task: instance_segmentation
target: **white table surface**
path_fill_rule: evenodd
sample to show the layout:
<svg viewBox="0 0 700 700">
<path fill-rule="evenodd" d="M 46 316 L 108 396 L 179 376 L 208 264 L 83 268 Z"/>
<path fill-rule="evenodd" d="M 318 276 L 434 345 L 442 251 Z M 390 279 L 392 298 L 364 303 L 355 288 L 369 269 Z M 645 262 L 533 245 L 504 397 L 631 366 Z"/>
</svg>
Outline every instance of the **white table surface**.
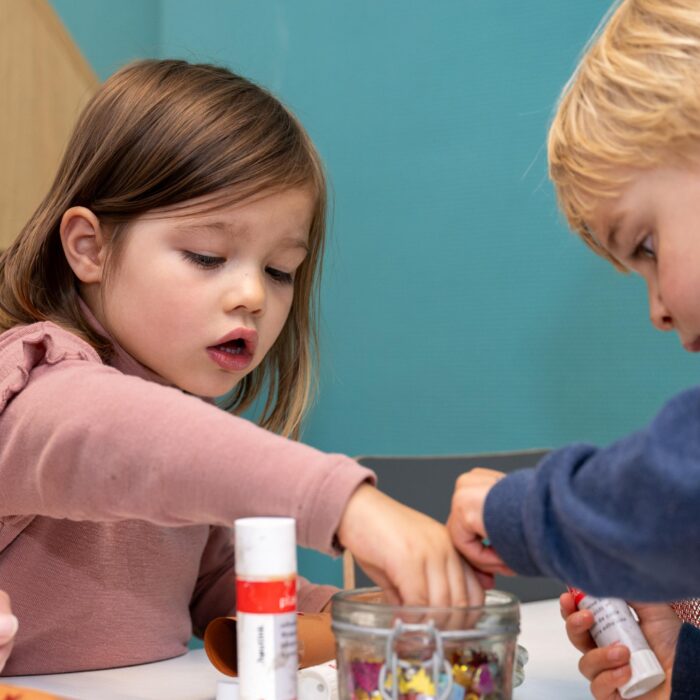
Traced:
<svg viewBox="0 0 700 700">
<path fill-rule="evenodd" d="M 217 680 L 226 678 L 211 666 L 204 651 L 200 649 L 174 659 L 140 666 L 88 672 L 26 677 L 0 678 L 0 683 L 30 687 L 51 692 L 76 700 L 215 700 Z M 525 682 L 514 691 L 514 700 L 580 700 L 589 699 L 588 685 L 577 669 L 579 654 L 568 642 L 560 615 L 558 601 L 552 600 L 522 604 L 521 609 L 521 633 L 518 641 L 529 651 L 529 660 L 525 668 Z"/>
</svg>

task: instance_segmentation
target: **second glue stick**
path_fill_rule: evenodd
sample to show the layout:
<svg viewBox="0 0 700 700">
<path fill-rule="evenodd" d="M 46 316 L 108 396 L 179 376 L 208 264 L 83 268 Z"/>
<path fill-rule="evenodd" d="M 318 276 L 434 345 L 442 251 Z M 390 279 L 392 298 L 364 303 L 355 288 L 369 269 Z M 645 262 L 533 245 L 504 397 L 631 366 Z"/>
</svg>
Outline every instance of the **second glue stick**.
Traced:
<svg viewBox="0 0 700 700">
<path fill-rule="evenodd" d="M 235 521 L 235 536 L 238 668 L 241 700 L 294 700 L 297 696 L 297 678 L 298 658 L 296 624 L 296 543 L 294 518 L 241 518 Z"/>
<path fill-rule="evenodd" d="M 617 643 L 627 646 L 630 651 L 630 664 L 632 672 L 630 680 L 619 689 L 621 697 L 627 700 L 643 694 L 661 684 L 665 678 L 665 674 L 656 656 L 649 646 L 631 610 L 625 601 L 617 598 L 597 598 L 589 596 L 574 588 L 569 587 L 569 592 L 573 595 L 577 608 L 589 610 L 593 614 L 594 622 L 590 632 L 598 648 Z"/>
</svg>

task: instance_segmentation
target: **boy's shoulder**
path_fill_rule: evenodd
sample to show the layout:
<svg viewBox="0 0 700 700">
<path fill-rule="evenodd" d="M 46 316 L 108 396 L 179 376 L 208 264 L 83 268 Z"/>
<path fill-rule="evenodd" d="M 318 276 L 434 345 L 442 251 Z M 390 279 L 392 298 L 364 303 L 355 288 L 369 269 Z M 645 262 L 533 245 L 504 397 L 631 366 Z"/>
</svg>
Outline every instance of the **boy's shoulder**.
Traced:
<svg viewBox="0 0 700 700">
<path fill-rule="evenodd" d="M 40 365 L 56 365 L 66 360 L 79 360 L 102 364 L 100 357 L 91 345 L 74 333 L 51 322 L 37 322 L 37 323 L 11 328 L 0 335 L 0 411 L 4 410 L 5 405 L 16 394 L 24 388 L 33 369 Z"/>
</svg>

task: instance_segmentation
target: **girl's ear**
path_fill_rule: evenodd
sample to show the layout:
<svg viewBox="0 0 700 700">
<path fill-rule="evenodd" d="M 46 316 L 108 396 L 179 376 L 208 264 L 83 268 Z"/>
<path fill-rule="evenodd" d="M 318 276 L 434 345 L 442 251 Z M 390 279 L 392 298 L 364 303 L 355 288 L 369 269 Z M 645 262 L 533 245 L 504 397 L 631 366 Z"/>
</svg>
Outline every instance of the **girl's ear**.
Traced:
<svg viewBox="0 0 700 700">
<path fill-rule="evenodd" d="M 92 283 L 100 283 L 102 280 L 106 255 L 106 247 L 99 219 L 92 211 L 84 207 L 77 206 L 69 208 L 63 215 L 60 226 L 60 235 L 65 256 L 74 273 L 80 281 L 87 284 Z"/>
</svg>

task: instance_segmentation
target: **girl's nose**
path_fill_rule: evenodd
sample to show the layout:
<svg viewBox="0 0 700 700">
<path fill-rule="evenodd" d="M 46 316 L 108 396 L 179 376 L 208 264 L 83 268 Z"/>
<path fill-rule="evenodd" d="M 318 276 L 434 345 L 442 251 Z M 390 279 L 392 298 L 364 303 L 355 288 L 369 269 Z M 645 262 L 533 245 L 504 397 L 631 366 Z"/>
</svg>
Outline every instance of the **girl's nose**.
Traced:
<svg viewBox="0 0 700 700">
<path fill-rule="evenodd" d="M 226 293 L 225 305 L 227 311 L 239 310 L 242 309 L 252 314 L 260 314 L 264 309 L 266 293 L 263 275 L 256 271 L 248 270 L 240 270 L 235 273 L 233 278 Z"/>
<path fill-rule="evenodd" d="M 664 303 L 656 285 L 648 284 L 650 319 L 655 328 L 661 331 L 670 331 L 674 329 L 674 324 L 672 316 Z"/>
</svg>

